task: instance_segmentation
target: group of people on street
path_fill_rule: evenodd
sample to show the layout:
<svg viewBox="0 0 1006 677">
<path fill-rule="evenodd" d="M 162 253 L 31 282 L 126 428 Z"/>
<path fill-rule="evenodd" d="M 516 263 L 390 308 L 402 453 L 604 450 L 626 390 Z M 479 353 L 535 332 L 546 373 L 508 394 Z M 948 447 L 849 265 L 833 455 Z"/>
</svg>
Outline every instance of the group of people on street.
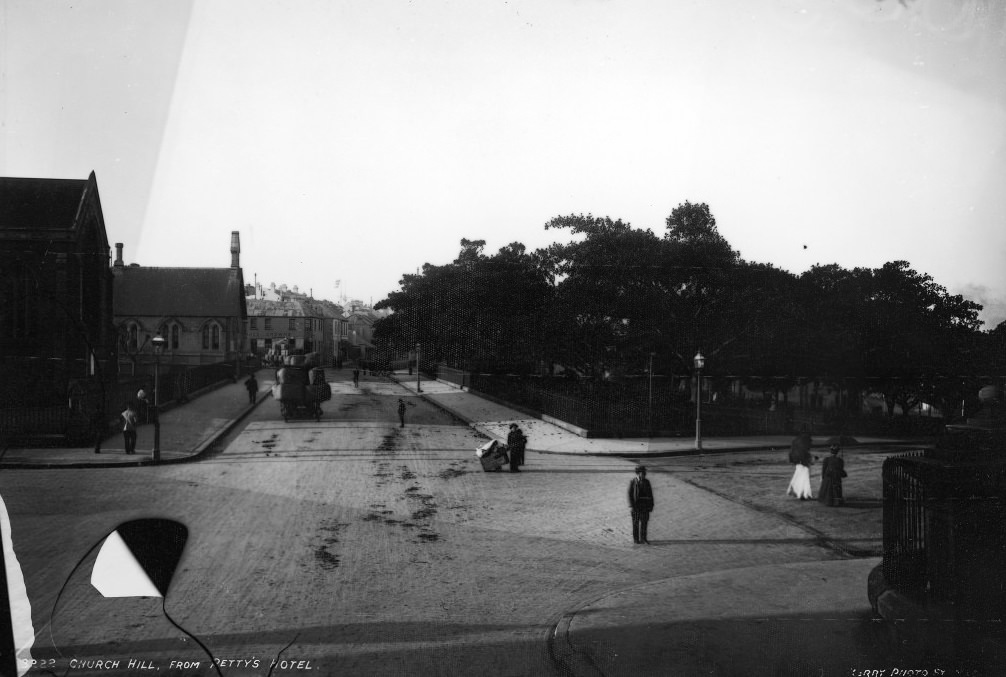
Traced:
<svg viewBox="0 0 1006 677">
<path fill-rule="evenodd" d="M 523 432 L 516 423 L 511 423 L 507 439 L 507 444 L 509 456 L 509 468 L 510 472 L 520 472 L 519 467 L 524 464 L 527 439 Z"/>
<path fill-rule="evenodd" d="M 635 477 L 630 481 L 628 489 L 628 501 L 631 518 L 633 542 L 637 544 L 649 544 L 647 533 L 649 518 L 655 504 L 652 486 L 646 476 L 646 467 L 638 464 L 635 468 Z M 794 495 L 802 500 L 813 499 L 810 470 L 814 460 L 811 450 L 811 439 L 809 434 L 802 434 L 792 441 L 789 460 L 794 466 L 794 473 L 787 489 L 787 495 Z M 830 454 L 822 463 L 821 484 L 817 499 L 826 506 L 840 506 L 845 504 L 842 481 L 847 476 L 839 442 L 833 441 L 830 445 Z"/>
<path fill-rule="evenodd" d="M 793 495 L 802 500 L 814 499 L 811 484 L 810 469 L 815 459 L 811 453 L 811 439 L 809 434 L 803 433 L 795 438 L 792 443 L 789 458 L 794 467 L 794 472 L 787 489 L 787 495 Z M 830 507 L 840 506 L 844 504 L 842 481 L 847 475 L 844 466 L 844 460 L 841 456 L 841 446 L 836 440 L 830 444 L 830 454 L 822 463 L 821 484 L 818 494 L 818 501 Z"/>
<path fill-rule="evenodd" d="M 128 401 L 123 404 L 123 410 L 120 415 L 125 453 L 129 455 L 135 455 L 137 436 L 137 428 L 142 423 L 150 423 L 152 408 L 144 388 L 139 388 L 135 400 Z M 101 453 L 100 444 L 95 444 L 94 453 Z"/>
</svg>

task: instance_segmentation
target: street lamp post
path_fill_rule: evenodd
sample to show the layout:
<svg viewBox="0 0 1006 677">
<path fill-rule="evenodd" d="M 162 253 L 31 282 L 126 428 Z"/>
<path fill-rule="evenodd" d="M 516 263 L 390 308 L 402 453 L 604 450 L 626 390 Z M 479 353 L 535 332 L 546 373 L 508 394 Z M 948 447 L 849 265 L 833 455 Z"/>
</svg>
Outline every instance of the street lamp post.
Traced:
<svg viewBox="0 0 1006 677">
<path fill-rule="evenodd" d="M 418 341 L 416 344 L 416 365 L 417 387 L 417 393 L 421 392 L 420 367 L 420 353 L 421 345 Z"/>
<path fill-rule="evenodd" d="M 695 449 L 701 451 L 702 447 L 701 418 L 702 379 L 701 373 L 705 363 L 705 359 L 699 350 L 694 357 L 694 366 L 696 371 L 697 379 L 696 412 L 696 428 Z"/>
<path fill-rule="evenodd" d="M 153 454 L 153 462 L 156 463 L 160 461 L 160 433 L 159 410 L 159 369 L 160 357 L 166 342 L 165 338 L 159 334 L 152 339 L 153 349 L 155 357 L 155 372 L 153 414 L 154 435 Z"/>
<path fill-rule="evenodd" d="M 649 352 L 649 382 L 648 405 L 648 425 L 651 438 L 653 434 L 652 415 L 652 398 L 653 392 L 652 388 L 653 368 L 653 362 L 654 352 Z"/>
</svg>

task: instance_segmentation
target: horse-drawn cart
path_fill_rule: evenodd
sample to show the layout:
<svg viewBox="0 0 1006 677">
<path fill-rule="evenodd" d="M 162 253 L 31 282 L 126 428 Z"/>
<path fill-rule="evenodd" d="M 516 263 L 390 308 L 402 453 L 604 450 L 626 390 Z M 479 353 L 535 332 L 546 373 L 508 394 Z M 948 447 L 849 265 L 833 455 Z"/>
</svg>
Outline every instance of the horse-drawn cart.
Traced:
<svg viewBox="0 0 1006 677">
<path fill-rule="evenodd" d="M 284 358 L 284 364 L 276 372 L 276 383 L 272 388 L 272 395 L 280 404 L 280 410 L 284 420 L 314 418 L 317 422 L 322 415 L 321 402 L 331 399 L 331 386 L 327 383 L 324 370 L 318 366 L 318 353 L 310 353 L 306 355 L 295 355 Z"/>
</svg>

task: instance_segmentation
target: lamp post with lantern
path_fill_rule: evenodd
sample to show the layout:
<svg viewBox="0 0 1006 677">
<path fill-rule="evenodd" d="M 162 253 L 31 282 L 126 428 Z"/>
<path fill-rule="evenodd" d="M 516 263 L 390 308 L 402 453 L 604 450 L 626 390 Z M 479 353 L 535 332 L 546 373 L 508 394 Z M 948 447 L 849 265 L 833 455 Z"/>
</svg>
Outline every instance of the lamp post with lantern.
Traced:
<svg viewBox="0 0 1006 677">
<path fill-rule="evenodd" d="M 418 341 L 416 344 L 416 365 L 417 387 L 417 393 L 421 392 L 420 369 L 420 353 L 421 345 Z"/>
<path fill-rule="evenodd" d="M 648 379 L 648 421 L 649 435 L 653 437 L 653 419 L 652 415 L 653 411 L 653 364 L 654 352 L 649 352 Z"/>
<path fill-rule="evenodd" d="M 159 334 L 152 339 L 153 350 L 155 358 L 153 416 L 154 433 L 153 454 L 153 460 L 155 464 L 160 461 L 160 433 L 159 410 L 159 372 L 160 358 L 167 340 Z"/>
<path fill-rule="evenodd" d="M 697 382 L 696 393 L 696 426 L 695 449 L 701 451 L 702 447 L 701 416 L 702 382 L 702 370 L 705 364 L 705 359 L 699 350 L 694 357 L 693 362 L 696 373 Z"/>
</svg>

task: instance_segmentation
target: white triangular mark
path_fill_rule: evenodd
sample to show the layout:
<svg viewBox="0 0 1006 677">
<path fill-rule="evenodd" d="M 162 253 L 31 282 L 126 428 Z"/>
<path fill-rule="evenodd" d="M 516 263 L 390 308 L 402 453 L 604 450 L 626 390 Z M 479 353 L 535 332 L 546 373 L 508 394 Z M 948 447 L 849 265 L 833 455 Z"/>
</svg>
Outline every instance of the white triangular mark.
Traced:
<svg viewBox="0 0 1006 677">
<path fill-rule="evenodd" d="M 7 582 L 10 605 L 9 611 L 12 624 L 12 631 L 15 651 L 17 659 L 17 675 L 24 675 L 33 663 L 31 650 L 33 646 L 35 633 L 31 620 L 31 608 L 27 593 L 22 571 L 14 550 L 10 520 L 4 501 L 0 497 L 0 539 L 2 539 L 3 559 Z M 7 609 L 0 609 L 0 612 L 6 613 Z"/>
<path fill-rule="evenodd" d="M 117 531 L 113 531 L 106 539 L 99 552 L 92 569 L 91 584 L 105 597 L 163 597 Z"/>
</svg>

